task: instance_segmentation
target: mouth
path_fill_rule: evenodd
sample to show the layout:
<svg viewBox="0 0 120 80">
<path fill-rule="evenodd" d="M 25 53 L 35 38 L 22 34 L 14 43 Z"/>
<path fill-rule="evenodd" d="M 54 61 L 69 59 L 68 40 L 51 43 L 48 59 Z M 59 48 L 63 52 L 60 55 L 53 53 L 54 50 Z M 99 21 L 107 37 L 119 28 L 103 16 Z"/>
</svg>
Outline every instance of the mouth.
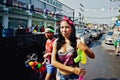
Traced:
<svg viewBox="0 0 120 80">
<path fill-rule="evenodd" d="M 62 32 L 63 36 L 64 35 L 68 34 L 66 32 Z"/>
</svg>

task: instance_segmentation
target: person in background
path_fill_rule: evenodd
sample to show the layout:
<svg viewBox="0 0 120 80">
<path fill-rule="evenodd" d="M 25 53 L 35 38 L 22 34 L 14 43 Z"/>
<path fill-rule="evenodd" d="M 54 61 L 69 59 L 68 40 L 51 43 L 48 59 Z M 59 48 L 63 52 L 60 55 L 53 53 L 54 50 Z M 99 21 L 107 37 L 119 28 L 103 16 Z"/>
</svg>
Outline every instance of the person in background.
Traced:
<svg viewBox="0 0 120 80">
<path fill-rule="evenodd" d="M 38 24 L 37 24 L 34 29 L 35 30 L 38 32 Z"/>
<path fill-rule="evenodd" d="M 40 29 L 40 32 L 44 32 L 45 31 L 45 27 L 43 25 Z"/>
<path fill-rule="evenodd" d="M 44 59 L 43 65 L 45 62 L 46 66 L 47 72 L 45 79 L 46 80 L 56 80 L 56 68 L 55 67 L 51 65 L 51 58 L 53 47 L 53 43 L 55 39 L 54 34 L 54 28 L 51 26 L 49 26 L 45 28 L 45 35 L 47 39 L 45 46 L 45 54 L 43 55 Z"/>
<path fill-rule="evenodd" d="M 0 37 L 2 37 L 2 32 L 4 28 L 1 22 L 0 25 Z"/>
<path fill-rule="evenodd" d="M 19 24 L 18 28 L 19 26 L 19 29 L 23 29 L 23 28 L 22 24 Z"/>
<path fill-rule="evenodd" d="M 114 29 L 113 35 L 114 39 L 115 54 L 117 56 L 119 56 L 118 52 L 119 54 L 120 41 L 120 27 L 115 26 Z"/>
<path fill-rule="evenodd" d="M 30 31 L 29 27 L 26 25 L 25 29 L 26 33 L 29 33 Z"/>
<path fill-rule="evenodd" d="M 30 28 L 30 32 L 33 32 L 35 28 L 35 25 L 33 23 L 32 26 Z"/>
<path fill-rule="evenodd" d="M 52 65 L 56 67 L 57 69 L 57 75 L 59 80 L 78 80 L 78 79 L 80 75 L 82 76 L 86 74 L 86 70 L 83 68 L 79 68 L 79 64 L 74 62 L 74 58 L 76 58 L 77 54 L 77 50 L 79 49 L 84 51 L 88 57 L 92 58 L 93 60 L 95 57 L 95 55 L 93 51 L 85 44 L 80 41 L 80 39 L 77 39 L 76 36 L 76 32 L 75 27 L 73 21 L 66 17 L 66 16 L 62 19 L 64 20 L 61 20 L 60 25 L 60 27 L 58 31 L 58 36 L 56 40 L 55 40 L 53 45 L 52 60 L 51 58 L 52 62 Z"/>
</svg>

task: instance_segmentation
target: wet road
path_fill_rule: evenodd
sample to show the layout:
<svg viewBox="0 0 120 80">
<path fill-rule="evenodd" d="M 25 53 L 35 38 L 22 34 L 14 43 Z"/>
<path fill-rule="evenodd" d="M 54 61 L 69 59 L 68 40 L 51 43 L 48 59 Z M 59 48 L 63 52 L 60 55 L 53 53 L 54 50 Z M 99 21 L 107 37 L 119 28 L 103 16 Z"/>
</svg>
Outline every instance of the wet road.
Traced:
<svg viewBox="0 0 120 80">
<path fill-rule="evenodd" d="M 91 48 L 94 52 L 96 57 L 94 58 L 96 59 L 92 59 L 88 58 L 87 64 L 83 65 L 84 64 L 80 64 L 80 66 L 86 68 L 87 74 L 86 72 L 85 80 L 120 80 L 120 56 L 115 56 L 114 54 L 110 54 L 114 52 L 111 50 L 107 50 L 106 51 L 105 46 L 102 45 L 103 36 L 100 40 L 96 40 L 93 42 L 92 43 L 90 46 Z"/>
</svg>

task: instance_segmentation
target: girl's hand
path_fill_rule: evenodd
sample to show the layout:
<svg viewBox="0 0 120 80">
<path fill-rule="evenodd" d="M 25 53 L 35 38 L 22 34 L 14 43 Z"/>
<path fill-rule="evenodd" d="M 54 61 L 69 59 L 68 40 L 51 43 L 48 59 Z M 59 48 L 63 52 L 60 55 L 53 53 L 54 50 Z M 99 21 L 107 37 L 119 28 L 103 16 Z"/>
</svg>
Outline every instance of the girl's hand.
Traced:
<svg viewBox="0 0 120 80">
<path fill-rule="evenodd" d="M 87 47 L 85 44 L 81 43 L 78 45 L 78 47 L 79 49 L 84 51 Z"/>
<path fill-rule="evenodd" d="M 73 72 L 66 71 L 62 70 L 59 69 L 60 73 L 63 75 L 69 75 L 73 73 L 77 75 L 78 75 L 82 76 L 86 74 L 86 72 L 84 68 L 80 68 L 74 67 L 73 70 Z"/>
<path fill-rule="evenodd" d="M 79 49 L 84 51 L 88 57 L 94 59 L 95 58 L 95 54 L 94 53 L 86 44 L 80 43 L 79 42 L 78 49 Z"/>
<path fill-rule="evenodd" d="M 83 76 L 84 74 L 85 76 L 86 72 L 84 68 L 79 68 L 75 67 L 73 71 L 74 74 Z"/>
</svg>

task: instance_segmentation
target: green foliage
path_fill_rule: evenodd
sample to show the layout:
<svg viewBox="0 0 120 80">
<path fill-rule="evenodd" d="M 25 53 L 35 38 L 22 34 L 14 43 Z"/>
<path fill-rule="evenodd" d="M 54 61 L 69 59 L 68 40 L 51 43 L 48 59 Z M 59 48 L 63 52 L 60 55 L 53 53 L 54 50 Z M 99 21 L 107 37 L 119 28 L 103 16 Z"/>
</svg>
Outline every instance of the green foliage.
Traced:
<svg viewBox="0 0 120 80">
<path fill-rule="evenodd" d="M 120 20 L 120 14 L 117 16 L 117 19 Z M 118 11 L 120 12 L 120 10 Z"/>
</svg>

